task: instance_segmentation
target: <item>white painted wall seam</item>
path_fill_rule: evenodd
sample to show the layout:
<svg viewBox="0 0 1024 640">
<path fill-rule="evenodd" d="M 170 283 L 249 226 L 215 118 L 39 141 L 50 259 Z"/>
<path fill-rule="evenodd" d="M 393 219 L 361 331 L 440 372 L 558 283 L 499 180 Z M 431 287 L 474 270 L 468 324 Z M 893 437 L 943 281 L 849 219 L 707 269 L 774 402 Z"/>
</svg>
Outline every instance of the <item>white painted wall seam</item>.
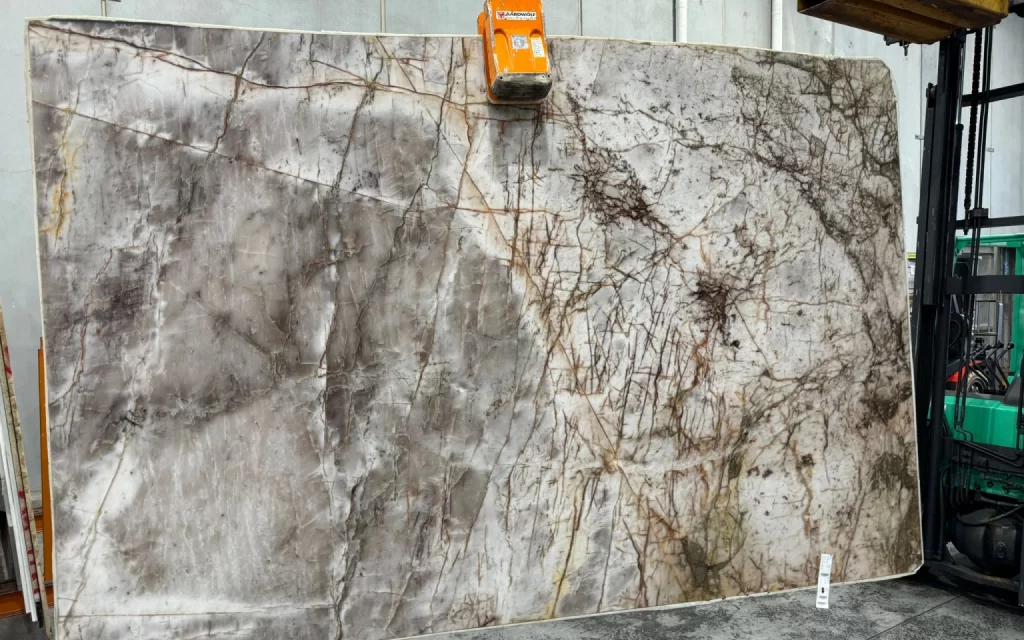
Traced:
<svg viewBox="0 0 1024 640">
<path fill-rule="evenodd" d="M 688 0 L 675 0 L 675 15 L 674 38 L 675 42 L 688 42 Z"/>
<path fill-rule="evenodd" d="M 771 5 L 771 49 L 779 51 L 783 50 L 782 42 L 783 40 L 783 27 L 784 5 L 785 0 L 772 0 Z"/>
</svg>

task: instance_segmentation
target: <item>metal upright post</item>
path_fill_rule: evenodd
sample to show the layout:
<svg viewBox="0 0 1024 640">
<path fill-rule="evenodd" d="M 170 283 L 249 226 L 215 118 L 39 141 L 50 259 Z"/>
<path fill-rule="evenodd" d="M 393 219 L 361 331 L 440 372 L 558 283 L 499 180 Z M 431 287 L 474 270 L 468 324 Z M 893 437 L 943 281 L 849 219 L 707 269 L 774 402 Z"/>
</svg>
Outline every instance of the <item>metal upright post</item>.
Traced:
<svg viewBox="0 0 1024 640">
<path fill-rule="evenodd" d="M 928 89 L 922 176 L 921 208 L 918 217 L 917 262 L 915 272 L 912 334 L 919 456 L 922 493 L 922 519 L 925 559 L 941 560 L 944 543 L 942 517 L 940 463 L 944 422 L 945 373 L 949 339 L 950 298 L 945 286 L 947 277 L 952 274 L 957 208 L 959 149 L 959 118 L 963 76 L 965 33 L 959 30 L 940 44 L 937 84 Z"/>
</svg>

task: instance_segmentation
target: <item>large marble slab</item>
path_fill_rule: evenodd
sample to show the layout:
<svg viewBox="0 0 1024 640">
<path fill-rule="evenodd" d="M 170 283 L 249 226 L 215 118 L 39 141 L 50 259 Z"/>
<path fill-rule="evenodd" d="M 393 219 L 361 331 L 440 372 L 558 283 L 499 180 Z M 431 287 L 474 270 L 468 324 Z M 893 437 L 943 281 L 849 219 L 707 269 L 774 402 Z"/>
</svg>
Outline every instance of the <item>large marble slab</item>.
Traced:
<svg viewBox="0 0 1024 640">
<path fill-rule="evenodd" d="M 912 572 L 921 561 L 895 104 L 890 77 L 883 63 L 737 49 L 588 39 L 551 39 L 550 51 L 557 81 L 549 101 L 537 108 L 493 107 L 484 98 L 480 42 L 472 38 L 329 35 L 57 20 L 32 22 L 28 30 L 56 528 L 58 626 L 64 637 L 389 638 L 813 586 L 821 552 L 835 555 L 834 581 L 854 581 Z"/>
</svg>

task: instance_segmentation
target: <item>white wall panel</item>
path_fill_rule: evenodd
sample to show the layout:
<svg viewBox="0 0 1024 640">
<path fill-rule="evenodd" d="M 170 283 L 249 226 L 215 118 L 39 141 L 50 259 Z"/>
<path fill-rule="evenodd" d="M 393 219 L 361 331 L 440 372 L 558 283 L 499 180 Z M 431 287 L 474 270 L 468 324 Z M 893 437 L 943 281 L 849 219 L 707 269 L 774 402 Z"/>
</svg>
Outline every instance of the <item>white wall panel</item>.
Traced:
<svg viewBox="0 0 1024 640">
<path fill-rule="evenodd" d="M 674 29 L 674 0 L 633 0 L 627 3 L 620 0 L 583 0 L 583 35 L 661 41 L 672 41 Z"/>
<path fill-rule="evenodd" d="M 771 0 L 746 0 L 742 2 L 728 2 L 724 18 L 724 44 L 740 46 L 749 46 L 765 48 L 771 48 Z"/>
<path fill-rule="evenodd" d="M 387 0 L 385 4 L 386 10 L 386 29 L 388 33 L 423 34 L 477 34 L 477 17 L 482 10 L 483 0 Z"/>
<path fill-rule="evenodd" d="M 725 0 L 688 0 L 687 11 L 687 42 L 696 43 L 708 43 L 719 44 L 725 42 L 725 10 L 727 4 L 733 4 Z"/>
<path fill-rule="evenodd" d="M 784 0 L 782 39 L 781 50 L 826 55 L 834 55 L 834 24 L 817 18 L 808 17 L 798 13 L 796 0 Z M 743 2 L 743 0 L 732 0 L 736 3 Z"/>
<path fill-rule="evenodd" d="M 993 150 L 988 156 L 987 194 L 992 216 L 1011 216 L 1024 215 L 1024 98 L 992 103 L 990 111 L 990 128 L 988 146 Z M 1024 19 L 1012 19 L 996 28 L 993 41 L 994 59 L 992 74 L 992 88 L 1024 82 Z"/>
<path fill-rule="evenodd" d="M 166 0 L 125 0 L 107 3 L 108 16 L 114 17 L 249 27 L 271 27 L 283 29 L 365 32 L 380 32 L 381 25 L 379 0 L 292 0 L 285 2 L 277 0 Z M 99 13 L 99 0 L 89 3 L 94 15 Z"/>
<path fill-rule="evenodd" d="M 477 32 L 476 20 L 483 8 L 484 0 L 385 0 L 386 31 L 390 33 L 452 34 L 473 34 Z M 580 35 L 580 0 L 547 0 L 544 4 L 546 31 L 551 35 Z M 363 4 L 374 3 L 378 0 L 366 0 Z"/>
<path fill-rule="evenodd" d="M 544 2 L 545 27 L 547 32 L 552 35 L 577 35 L 581 33 L 580 28 L 581 0 L 549 0 Z M 483 0 L 478 0 L 478 4 L 483 5 Z"/>
</svg>

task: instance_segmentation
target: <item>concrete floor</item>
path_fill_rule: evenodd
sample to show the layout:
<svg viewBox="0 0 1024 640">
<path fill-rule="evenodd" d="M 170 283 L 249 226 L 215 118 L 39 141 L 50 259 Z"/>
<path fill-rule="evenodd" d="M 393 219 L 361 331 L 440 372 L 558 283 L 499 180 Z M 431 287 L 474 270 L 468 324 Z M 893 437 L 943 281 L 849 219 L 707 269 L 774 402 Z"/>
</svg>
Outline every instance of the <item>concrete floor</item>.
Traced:
<svg viewBox="0 0 1024 640">
<path fill-rule="evenodd" d="M 939 640 L 943 639 L 1000 640 L 1024 640 L 1024 612 L 980 602 L 941 587 L 910 579 L 832 587 L 830 610 L 816 610 L 812 590 L 664 610 L 631 612 L 572 620 L 541 623 L 497 629 L 433 636 L 436 640 L 670 640 L 690 638 L 704 640 L 817 640 L 831 638 L 846 640 Z M 45 635 L 26 619 L 0 619 L 0 640 L 44 640 Z"/>
</svg>

